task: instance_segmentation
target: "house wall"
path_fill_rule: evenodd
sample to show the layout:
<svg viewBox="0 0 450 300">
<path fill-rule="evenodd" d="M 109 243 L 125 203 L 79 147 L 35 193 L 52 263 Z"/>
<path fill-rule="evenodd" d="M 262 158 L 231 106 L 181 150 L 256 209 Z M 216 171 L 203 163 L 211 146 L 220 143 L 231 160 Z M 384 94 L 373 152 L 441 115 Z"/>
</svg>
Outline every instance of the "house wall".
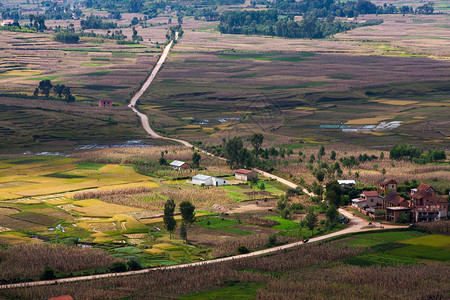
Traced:
<svg viewBox="0 0 450 300">
<path fill-rule="evenodd" d="M 212 181 L 212 185 L 217 186 L 227 185 L 228 184 L 228 180 L 221 178 L 213 178 Z"/>
<path fill-rule="evenodd" d="M 380 197 L 366 197 L 366 204 L 370 206 L 371 207 L 377 206 L 378 205 L 382 205 L 382 198 Z"/>
<path fill-rule="evenodd" d="M 195 178 L 192 179 L 192 184 L 198 185 L 202 185 L 203 184 L 208 186 L 213 185 L 213 181 L 212 178 L 211 178 L 204 180 L 193 179 Z"/>
</svg>

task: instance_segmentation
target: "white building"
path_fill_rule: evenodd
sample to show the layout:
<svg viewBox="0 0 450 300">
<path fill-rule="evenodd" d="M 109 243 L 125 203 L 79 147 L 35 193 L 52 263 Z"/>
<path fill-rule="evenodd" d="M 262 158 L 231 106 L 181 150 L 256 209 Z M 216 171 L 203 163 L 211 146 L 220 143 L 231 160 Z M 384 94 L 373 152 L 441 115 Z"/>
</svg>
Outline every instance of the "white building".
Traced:
<svg viewBox="0 0 450 300">
<path fill-rule="evenodd" d="M 356 185 L 356 184 L 355 180 L 338 180 L 338 184 L 342 187 L 340 188 L 352 187 Z"/>
<path fill-rule="evenodd" d="M 198 174 L 192 178 L 192 180 L 190 183 L 197 185 L 213 186 L 217 186 L 228 185 L 228 180 L 222 178 L 218 178 L 210 176 Z"/>
</svg>

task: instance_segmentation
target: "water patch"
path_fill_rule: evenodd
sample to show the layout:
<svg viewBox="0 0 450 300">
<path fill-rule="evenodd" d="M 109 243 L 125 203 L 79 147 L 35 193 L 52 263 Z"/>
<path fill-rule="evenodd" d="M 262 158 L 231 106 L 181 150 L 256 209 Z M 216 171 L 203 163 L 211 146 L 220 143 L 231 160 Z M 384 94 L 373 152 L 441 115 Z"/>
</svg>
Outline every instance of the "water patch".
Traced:
<svg viewBox="0 0 450 300">
<path fill-rule="evenodd" d="M 319 125 L 319 128 L 324 129 L 333 129 L 344 132 L 370 132 L 385 131 L 389 131 L 399 127 L 402 123 L 402 121 L 394 121 L 390 122 L 381 122 L 377 125 L 373 124 L 367 125 Z"/>
<path fill-rule="evenodd" d="M 140 140 L 131 140 L 123 143 L 117 144 L 102 144 L 104 145 L 98 144 L 94 144 L 82 145 L 76 148 L 75 150 L 88 150 L 97 149 L 114 148 L 118 148 L 139 147 L 153 147 L 154 145 L 146 141 Z"/>
</svg>

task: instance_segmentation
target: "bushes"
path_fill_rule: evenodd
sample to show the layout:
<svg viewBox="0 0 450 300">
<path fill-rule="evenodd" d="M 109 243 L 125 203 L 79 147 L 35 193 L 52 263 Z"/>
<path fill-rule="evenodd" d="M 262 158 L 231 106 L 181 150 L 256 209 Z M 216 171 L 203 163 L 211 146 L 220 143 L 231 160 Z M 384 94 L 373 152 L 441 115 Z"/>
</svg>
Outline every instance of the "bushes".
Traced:
<svg viewBox="0 0 450 300">
<path fill-rule="evenodd" d="M 79 35 L 73 32 L 67 31 L 63 31 L 59 32 L 55 35 L 54 40 L 59 42 L 71 44 L 75 44 L 78 43 L 79 39 Z"/>
<path fill-rule="evenodd" d="M 238 253 L 241 254 L 246 254 L 250 252 L 250 250 L 245 246 L 239 246 L 238 249 Z"/>
</svg>

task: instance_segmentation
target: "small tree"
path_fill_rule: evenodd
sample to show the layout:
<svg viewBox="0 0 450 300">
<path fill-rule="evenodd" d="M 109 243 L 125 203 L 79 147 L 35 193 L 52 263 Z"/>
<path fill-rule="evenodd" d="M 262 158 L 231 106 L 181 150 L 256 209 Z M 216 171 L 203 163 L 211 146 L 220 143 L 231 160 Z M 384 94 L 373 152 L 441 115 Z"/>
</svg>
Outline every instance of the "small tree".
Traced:
<svg viewBox="0 0 450 300">
<path fill-rule="evenodd" d="M 334 151 L 332 151 L 330 157 L 331 160 L 335 160 L 336 158 L 336 152 Z"/>
<path fill-rule="evenodd" d="M 254 133 L 250 138 L 250 142 L 256 151 L 258 151 L 262 145 L 264 138 L 264 136 L 260 133 Z"/>
<path fill-rule="evenodd" d="M 174 217 L 175 204 L 173 199 L 168 199 L 165 204 L 164 207 L 164 214 L 163 218 L 165 229 L 169 232 L 170 236 L 170 240 L 171 239 L 176 227 L 176 221 Z"/>
<path fill-rule="evenodd" d="M 39 87 L 38 87 L 41 92 L 47 97 L 49 97 L 50 91 L 52 89 L 53 85 L 52 85 L 50 80 L 48 79 L 46 79 L 39 82 Z"/>
<path fill-rule="evenodd" d="M 56 275 L 54 269 L 48 266 L 47 265 L 44 269 L 44 272 L 41 274 L 40 279 L 43 280 L 48 280 L 55 279 L 56 277 Z"/>
<path fill-rule="evenodd" d="M 405 212 L 401 212 L 399 215 L 399 217 L 398 222 L 401 223 L 405 223 L 410 222 L 410 214 Z"/>
<path fill-rule="evenodd" d="M 323 181 L 325 176 L 325 172 L 321 170 L 316 173 L 316 177 L 319 182 L 322 182 Z"/>
<path fill-rule="evenodd" d="M 57 95 L 60 100 L 62 97 L 63 92 L 65 88 L 65 85 L 57 84 L 53 87 L 54 94 L 55 93 Z"/>
<path fill-rule="evenodd" d="M 183 221 L 180 227 L 180 237 L 185 241 L 183 242 L 187 243 L 187 230 L 185 225 Z"/>
<path fill-rule="evenodd" d="M 195 151 L 192 156 L 193 166 L 197 168 L 200 166 L 201 155 L 199 153 Z"/>
<path fill-rule="evenodd" d="M 305 224 L 311 231 L 313 234 L 314 229 L 317 225 L 318 219 L 316 213 L 315 215 L 312 208 L 310 208 L 305 218 Z"/>
<path fill-rule="evenodd" d="M 259 188 L 262 192 L 263 191 L 265 190 L 265 186 L 264 182 L 261 182 L 259 186 Z"/>
<path fill-rule="evenodd" d="M 330 206 L 329 206 L 326 212 L 327 221 L 328 221 L 331 227 L 335 224 L 337 223 L 338 219 L 338 212 L 336 208 L 336 206 L 332 205 Z"/>
<path fill-rule="evenodd" d="M 318 157 L 322 157 L 325 153 L 325 149 L 323 145 L 322 145 L 319 150 L 318 155 Z"/>
<path fill-rule="evenodd" d="M 182 201 L 179 206 L 183 221 L 183 223 L 190 224 L 194 223 L 195 221 L 195 206 L 189 201 Z"/>
</svg>

